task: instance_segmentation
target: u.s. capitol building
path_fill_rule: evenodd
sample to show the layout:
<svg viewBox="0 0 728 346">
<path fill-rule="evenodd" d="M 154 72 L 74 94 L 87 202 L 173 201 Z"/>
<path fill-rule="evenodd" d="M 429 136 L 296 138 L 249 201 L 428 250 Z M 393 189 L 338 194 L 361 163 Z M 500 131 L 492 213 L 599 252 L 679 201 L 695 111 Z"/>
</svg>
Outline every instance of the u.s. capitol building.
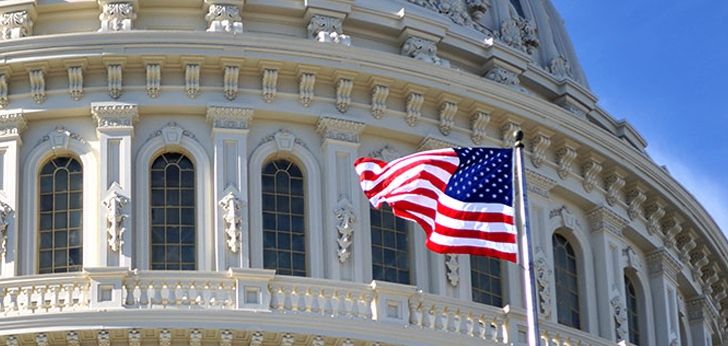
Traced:
<svg viewBox="0 0 728 346">
<path fill-rule="evenodd" d="M 645 154 L 645 140 L 626 122 L 617 120 L 596 104 L 557 10 L 546 0 L 6 0 L 0 3 L 0 342 L 9 345 L 517 345 L 525 343 L 526 330 L 522 275 L 518 265 L 480 257 L 438 255 L 424 250 L 424 233 L 413 223 L 394 218 L 390 209 L 372 210 L 360 189 L 352 164 L 361 155 L 390 160 L 416 151 L 453 146 L 512 146 L 517 128 L 526 132 L 527 174 L 541 333 L 544 345 L 728 345 L 728 241 L 696 199 Z"/>
</svg>

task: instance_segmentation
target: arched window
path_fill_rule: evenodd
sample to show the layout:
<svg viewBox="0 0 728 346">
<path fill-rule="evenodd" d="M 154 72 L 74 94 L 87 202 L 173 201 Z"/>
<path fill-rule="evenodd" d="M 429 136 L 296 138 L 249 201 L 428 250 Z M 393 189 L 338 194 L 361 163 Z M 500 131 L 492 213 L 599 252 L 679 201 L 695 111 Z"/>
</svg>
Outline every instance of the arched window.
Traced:
<svg viewBox="0 0 728 346">
<path fill-rule="evenodd" d="M 82 217 L 83 173 L 81 165 L 76 159 L 69 157 L 57 157 L 50 160 L 42 167 L 39 178 L 40 189 L 39 228 L 40 237 L 39 256 L 39 274 L 47 273 L 79 271 L 82 267 Z"/>
<path fill-rule="evenodd" d="M 629 276 L 624 276 L 627 304 L 628 321 L 629 333 L 629 340 L 631 344 L 640 345 L 640 315 L 639 302 L 636 288 Z"/>
<path fill-rule="evenodd" d="M 263 223 L 263 252 L 264 268 L 276 270 L 277 274 L 286 275 L 307 276 L 306 255 L 306 241 L 304 180 L 303 173 L 295 163 L 284 159 L 277 159 L 265 165 L 262 172 L 262 201 Z"/>
<path fill-rule="evenodd" d="M 575 252 L 568 240 L 559 234 L 554 234 L 552 238 L 556 286 L 557 314 L 559 323 L 575 328 L 580 328 L 579 289 L 578 285 L 577 262 Z"/>
<path fill-rule="evenodd" d="M 472 297 L 473 301 L 499 307 L 503 307 L 501 268 L 501 264 L 499 260 L 494 258 L 479 256 L 470 256 L 471 274 L 471 283 Z"/>
<path fill-rule="evenodd" d="M 384 205 L 378 210 L 370 206 L 371 238 L 372 260 L 372 269 L 373 279 L 404 284 L 410 284 L 411 280 L 410 275 L 410 261 L 408 227 L 407 221 L 396 217 L 389 206 Z"/>
<path fill-rule="evenodd" d="M 158 270 L 196 270 L 195 189 L 195 172 L 193 163 L 189 158 L 180 153 L 169 152 L 159 155 L 153 162 L 151 168 L 151 255 L 151 268 Z"/>
</svg>

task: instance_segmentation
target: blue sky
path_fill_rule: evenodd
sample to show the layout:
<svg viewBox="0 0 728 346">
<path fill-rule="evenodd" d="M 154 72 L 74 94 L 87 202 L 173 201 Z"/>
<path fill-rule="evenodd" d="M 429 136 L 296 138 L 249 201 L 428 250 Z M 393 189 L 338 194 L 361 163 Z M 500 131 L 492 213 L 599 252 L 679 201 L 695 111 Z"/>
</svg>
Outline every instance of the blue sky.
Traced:
<svg viewBox="0 0 728 346">
<path fill-rule="evenodd" d="M 699 200 L 727 235 L 728 228 L 728 101 L 728 1 L 717 0 L 666 1 L 662 0 L 618 0 L 608 1 L 586 0 L 552 0 L 564 20 L 592 90 L 599 98 L 599 104 L 616 118 L 628 120 L 648 140 L 648 152 L 659 165 L 666 165 L 671 174 Z"/>
</svg>

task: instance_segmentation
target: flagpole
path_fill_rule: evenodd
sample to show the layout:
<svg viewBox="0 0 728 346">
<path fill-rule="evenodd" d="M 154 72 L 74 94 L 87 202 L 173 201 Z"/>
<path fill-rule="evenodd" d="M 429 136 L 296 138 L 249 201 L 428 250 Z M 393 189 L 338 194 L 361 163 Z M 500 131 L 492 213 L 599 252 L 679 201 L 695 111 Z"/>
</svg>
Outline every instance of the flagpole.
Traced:
<svg viewBox="0 0 728 346">
<path fill-rule="evenodd" d="M 535 276 L 532 270 L 534 265 L 533 258 L 533 252 L 530 245 L 531 241 L 531 232 L 528 226 L 528 209 L 526 193 L 527 188 L 525 177 L 525 169 L 523 163 L 523 151 L 524 147 L 523 140 L 524 134 L 520 129 L 516 133 L 516 140 L 514 144 L 515 160 L 515 164 L 517 171 L 517 183 L 519 187 L 519 192 L 516 197 L 517 198 L 519 226 L 520 230 L 520 240 L 521 264 L 523 268 L 524 289 L 526 304 L 527 323 L 528 333 L 528 345 L 533 346 L 540 345 L 540 335 L 538 325 L 538 316 L 535 286 Z"/>
</svg>

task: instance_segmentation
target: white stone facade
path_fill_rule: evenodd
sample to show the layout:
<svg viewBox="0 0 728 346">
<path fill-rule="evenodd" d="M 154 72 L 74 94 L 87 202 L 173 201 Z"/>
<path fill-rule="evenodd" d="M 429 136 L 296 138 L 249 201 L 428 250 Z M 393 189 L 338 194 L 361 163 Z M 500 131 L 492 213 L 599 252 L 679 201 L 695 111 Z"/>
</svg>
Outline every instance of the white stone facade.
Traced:
<svg viewBox="0 0 728 346">
<path fill-rule="evenodd" d="M 467 0 L 229 0 L 152 1 L 88 0 L 61 2 L 17 0 L 0 2 L 0 330 L 0 341 L 10 345 L 100 344 L 223 345 L 481 345 L 524 344 L 525 316 L 520 267 L 502 263 L 504 309 L 472 302 L 470 257 L 439 255 L 425 251 L 423 231 L 411 224 L 413 286 L 373 281 L 369 207 L 352 168 L 355 158 L 371 154 L 388 160 L 420 150 L 449 146 L 511 146 L 513 129 L 526 131 L 529 208 L 533 231 L 542 340 L 547 345 L 612 345 L 627 338 L 625 277 L 635 284 L 639 303 L 640 345 L 720 345 L 728 343 L 728 243 L 715 223 L 695 199 L 645 154 L 645 142 L 627 122 L 617 121 L 596 105 L 557 12 L 549 1 Z M 195 163 L 196 272 L 150 270 L 150 163 L 162 152 L 182 152 Z M 39 275 L 39 170 L 48 159 L 65 155 L 76 158 L 83 166 L 83 271 Z M 305 175 L 306 278 L 281 275 L 263 268 L 261 170 L 273 157 L 295 161 Z M 552 235 L 564 236 L 575 249 L 578 278 L 580 329 L 559 325 Z"/>
</svg>

